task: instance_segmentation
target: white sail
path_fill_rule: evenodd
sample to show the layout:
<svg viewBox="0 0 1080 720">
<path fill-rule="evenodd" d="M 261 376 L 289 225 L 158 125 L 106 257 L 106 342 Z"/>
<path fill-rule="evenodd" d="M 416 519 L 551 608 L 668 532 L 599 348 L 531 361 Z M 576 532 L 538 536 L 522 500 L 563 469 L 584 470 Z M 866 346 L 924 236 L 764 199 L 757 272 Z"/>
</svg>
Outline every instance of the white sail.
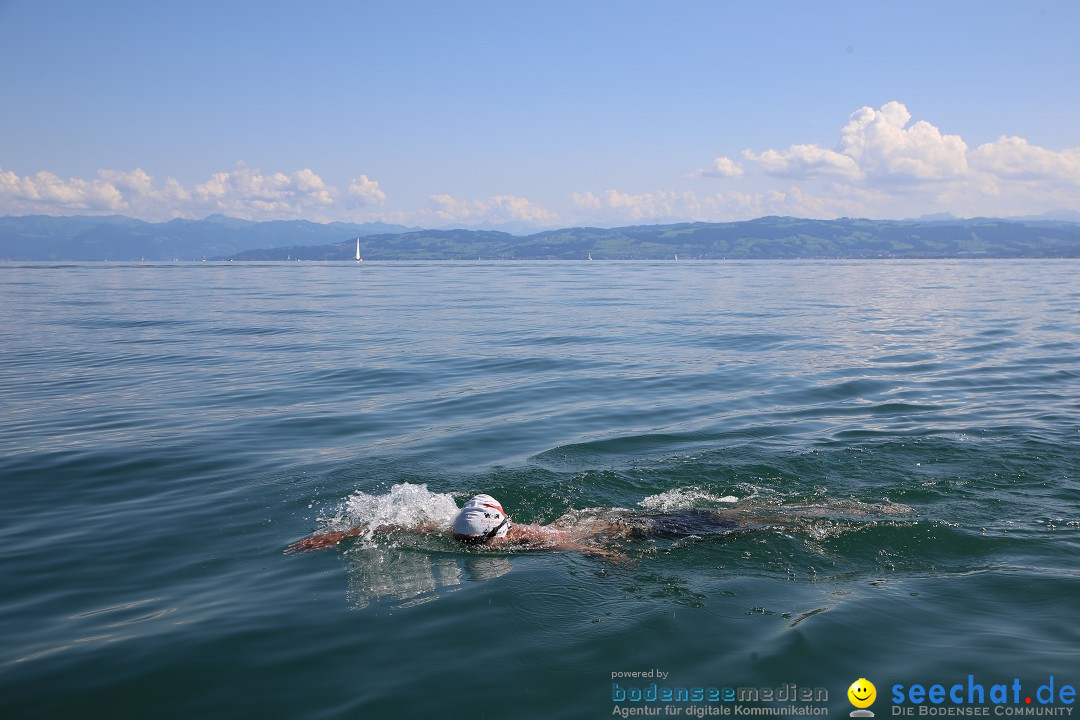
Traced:
<svg viewBox="0 0 1080 720">
<path fill-rule="evenodd" d="M 361 239 L 357 238 L 356 245 L 356 254 L 355 258 L 357 262 L 362 262 L 361 252 L 360 251 L 360 240 Z"/>
</svg>

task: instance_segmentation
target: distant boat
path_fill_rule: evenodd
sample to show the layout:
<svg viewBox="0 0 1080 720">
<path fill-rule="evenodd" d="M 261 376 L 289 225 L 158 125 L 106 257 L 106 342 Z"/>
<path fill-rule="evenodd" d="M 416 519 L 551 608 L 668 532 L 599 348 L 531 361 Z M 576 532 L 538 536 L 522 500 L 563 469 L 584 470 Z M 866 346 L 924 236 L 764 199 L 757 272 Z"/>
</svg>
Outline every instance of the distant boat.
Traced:
<svg viewBox="0 0 1080 720">
<path fill-rule="evenodd" d="M 593 259 L 590 252 L 588 255 L 588 260 L 590 261 L 594 260 Z"/>
<path fill-rule="evenodd" d="M 360 246 L 360 240 L 361 239 L 357 238 L 356 245 L 356 249 L 355 258 L 356 262 L 363 262 L 361 255 Z"/>
</svg>

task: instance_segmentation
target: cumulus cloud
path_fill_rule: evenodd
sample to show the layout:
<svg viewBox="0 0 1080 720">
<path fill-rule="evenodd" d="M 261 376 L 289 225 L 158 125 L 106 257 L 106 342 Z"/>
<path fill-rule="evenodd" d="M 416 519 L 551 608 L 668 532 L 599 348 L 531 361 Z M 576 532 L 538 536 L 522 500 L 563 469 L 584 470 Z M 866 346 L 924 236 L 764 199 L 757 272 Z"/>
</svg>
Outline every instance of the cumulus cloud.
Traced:
<svg viewBox="0 0 1080 720">
<path fill-rule="evenodd" d="M 552 224 L 558 220 L 558 214 L 535 204 L 524 198 L 513 195 L 500 195 L 485 199 L 459 199 L 447 194 L 431 195 L 431 214 L 441 222 L 458 223 L 465 225 L 510 223 L 522 222 L 543 225 Z"/>
<path fill-rule="evenodd" d="M 120 213 L 150 220 L 223 214 L 250 219 L 380 220 L 416 225 L 590 224 L 742 219 L 767 214 L 825 217 L 844 215 L 900 217 L 947 211 L 960 215 L 1020 215 L 1060 209 L 1079 210 L 1080 147 L 1058 150 L 1035 146 L 1022 137 L 1006 135 L 972 149 L 961 136 L 944 132 L 927 120 L 915 120 L 905 104 L 893 100 L 879 107 L 860 107 L 838 126 L 836 143 L 828 147 L 812 143 L 795 143 L 785 148 L 745 149 L 739 157 L 722 155 L 680 180 L 718 178 L 725 193 L 703 194 L 668 188 L 644 192 L 610 188 L 573 193 L 561 213 L 510 193 L 468 200 L 447 194 L 432 195 L 422 207 L 384 209 L 389 198 L 376 179 L 360 173 L 339 189 L 308 167 L 290 172 L 266 172 L 241 164 L 196 183 L 182 183 L 174 178 L 159 180 L 144 170 L 102 170 L 89 178 L 64 178 L 45 170 L 23 174 L 0 168 L 0 214 L 89 214 Z"/>
<path fill-rule="evenodd" d="M 869 175 L 890 176 L 920 180 L 941 180 L 963 176 L 967 171 L 967 144 L 957 135 L 945 135 L 937 128 L 923 119 L 906 128 L 912 116 L 902 103 L 894 101 L 885 104 L 880 110 L 864 107 L 852 114 L 850 120 L 841 132 L 840 152 L 853 159 L 861 170 Z"/>
<path fill-rule="evenodd" d="M 199 217 L 214 213 L 255 220 L 337 215 L 347 207 L 359 207 L 382 204 L 386 198 L 378 183 L 364 174 L 350 182 L 347 191 L 348 202 L 341 202 L 341 193 L 308 167 L 288 174 L 280 172 L 266 173 L 240 163 L 233 170 L 213 173 L 206 181 L 188 188 L 172 177 L 159 184 L 143 168 L 131 171 L 101 170 L 93 180 L 74 178 L 65 180 L 46 170 L 23 176 L 0 169 L 0 212 L 59 214 L 71 212 L 101 212 L 124 213 L 151 220 L 182 216 Z"/>
<path fill-rule="evenodd" d="M 792 145 L 787 151 L 767 150 L 760 154 L 755 154 L 749 150 L 744 151 L 744 157 L 751 161 L 758 163 L 767 174 L 783 177 L 808 178 L 827 176 L 850 178 L 859 178 L 862 174 L 854 158 L 848 155 L 813 145 Z"/>
<path fill-rule="evenodd" d="M 123 213 L 151 221 L 177 217 L 203 217 L 216 213 L 251 220 L 293 219 L 298 218 L 316 219 L 379 220 L 409 224 L 478 226 L 517 223 L 547 226 L 559 223 L 559 214 L 517 195 L 505 194 L 479 199 L 460 199 L 447 194 L 432 195 L 428 206 L 414 210 L 356 214 L 386 204 L 387 195 L 378 182 L 364 173 L 351 180 L 342 193 L 310 168 L 290 172 L 264 172 L 241 163 L 231 170 L 212 173 L 205 181 L 187 187 L 172 177 L 160 182 L 141 168 L 132 171 L 102 170 L 94 180 L 64 179 L 45 171 L 23 176 L 0 168 L 0 214 Z"/>
<path fill-rule="evenodd" d="M 627 221 L 662 220 L 692 216 L 699 211 L 701 203 L 696 194 L 691 192 L 676 192 L 662 191 L 638 194 L 623 193 L 615 189 L 610 189 L 598 195 L 591 192 L 573 193 L 571 198 L 575 206 L 580 210 L 584 210 L 587 216 L 598 217 L 608 216 Z"/>
<path fill-rule="evenodd" d="M 385 202 L 386 196 L 385 192 L 380 189 L 378 182 L 371 180 L 365 175 L 361 175 L 360 177 L 351 181 L 348 187 L 348 194 L 352 198 L 361 206 L 381 205 Z"/>
<path fill-rule="evenodd" d="M 849 207 L 846 213 L 890 217 L 945 211 L 973 215 L 1033 214 L 1050 209 L 1077 209 L 1076 188 L 1080 183 L 1080 147 L 1057 151 L 1032 145 L 1022 137 L 1006 136 L 971 149 L 960 135 L 946 133 L 925 119 L 912 122 L 912 114 L 902 102 L 891 101 L 878 108 L 862 107 L 850 115 L 833 148 L 812 144 L 794 144 L 786 149 L 746 150 L 741 154 L 748 164 L 746 180 L 756 184 L 753 206 L 763 209 L 779 205 L 805 208 L 808 212 L 827 212 L 830 207 Z M 761 184 L 769 178 L 781 178 L 794 184 L 790 188 L 762 191 Z M 723 171 L 698 170 L 692 177 L 724 177 Z M 783 201 L 768 193 L 777 192 Z"/>
<path fill-rule="evenodd" d="M 765 215 L 787 215 L 816 218 L 825 218 L 859 214 L 863 199 L 858 192 L 837 197 L 809 193 L 795 186 L 782 189 L 769 189 L 757 192 L 734 191 L 701 196 L 694 192 L 676 192 L 660 191 L 636 194 L 610 189 L 601 193 L 586 192 L 572 194 L 571 198 L 578 212 L 575 222 L 593 224 L 632 224 L 644 222 L 709 221 L 727 221 L 753 218 Z"/>
<path fill-rule="evenodd" d="M 692 177 L 738 178 L 744 174 L 744 169 L 739 163 L 726 156 L 720 156 L 715 158 L 710 168 L 700 169 L 691 174 Z"/>
<path fill-rule="evenodd" d="M 233 171 L 214 173 L 208 181 L 195 186 L 192 195 L 194 203 L 205 211 L 216 212 L 237 217 L 254 219 L 261 217 L 279 218 L 284 217 L 297 217 L 332 206 L 338 196 L 338 190 L 326 185 L 320 177 L 308 168 L 289 174 L 279 172 L 266 174 L 240 163 Z"/>
<path fill-rule="evenodd" d="M 972 152 L 972 164 L 979 170 L 997 175 L 1002 178 L 1019 179 L 1056 179 L 1080 186 L 1080 147 L 1070 149 L 1058 152 L 1031 145 L 1024 138 L 1002 136 L 995 142 L 981 145 Z"/>
<path fill-rule="evenodd" d="M 104 175 L 94 180 L 74 179 L 64 180 L 51 172 L 43 171 L 21 177 L 10 171 L 0 171 L 0 198 L 8 205 L 18 210 L 48 212 L 67 211 L 104 211 L 117 212 L 125 210 L 129 207 L 120 188 Z"/>
<path fill-rule="evenodd" d="M 929 122 L 921 120 L 909 126 L 912 115 L 903 103 L 892 101 L 878 109 L 863 107 L 851 114 L 849 121 L 842 129 L 838 146 L 834 149 L 824 148 L 815 144 L 796 144 L 783 151 L 770 149 L 757 154 L 747 148 L 743 154 L 746 159 L 758 164 L 765 173 L 786 178 L 807 179 L 830 177 L 852 180 L 866 179 L 871 181 L 912 182 L 940 181 L 963 177 L 968 173 L 967 145 L 959 135 L 945 135 Z"/>
</svg>

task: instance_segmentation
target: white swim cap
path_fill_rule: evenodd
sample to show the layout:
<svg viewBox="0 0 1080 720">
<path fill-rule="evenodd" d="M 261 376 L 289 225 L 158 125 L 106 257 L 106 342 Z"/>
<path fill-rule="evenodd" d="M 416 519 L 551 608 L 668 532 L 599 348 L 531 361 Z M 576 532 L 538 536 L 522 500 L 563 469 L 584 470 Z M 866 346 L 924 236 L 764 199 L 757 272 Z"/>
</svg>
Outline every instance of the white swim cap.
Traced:
<svg viewBox="0 0 1080 720">
<path fill-rule="evenodd" d="M 453 523 L 452 530 L 454 535 L 460 539 L 481 542 L 489 539 L 506 537 L 509 527 L 509 520 L 500 503 L 489 495 L 481 494 L 470 499 L 459 512 Z"/>
</svg>

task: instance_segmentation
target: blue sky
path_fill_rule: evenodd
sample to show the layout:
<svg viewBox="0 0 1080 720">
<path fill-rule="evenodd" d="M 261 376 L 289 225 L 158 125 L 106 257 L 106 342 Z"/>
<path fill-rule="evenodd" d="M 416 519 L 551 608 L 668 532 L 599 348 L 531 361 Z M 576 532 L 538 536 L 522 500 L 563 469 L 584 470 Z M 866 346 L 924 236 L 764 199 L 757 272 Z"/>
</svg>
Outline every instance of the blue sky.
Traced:
<svg viewBox="0 0 1080 720">
<path fill-rule="evenodd" d="M 513 227 L 735 220 L 771 214 L 892 218 L 938 213 L 1011 216 L 1080 209 L 1080 2 L 1036 2 L 572 2 L 81 2 L 0 0 L 0 214 L 123 214 L 154 220 L 221 213 L 254 219 L 379 220 L 424 226 Z"/>
</svg>

